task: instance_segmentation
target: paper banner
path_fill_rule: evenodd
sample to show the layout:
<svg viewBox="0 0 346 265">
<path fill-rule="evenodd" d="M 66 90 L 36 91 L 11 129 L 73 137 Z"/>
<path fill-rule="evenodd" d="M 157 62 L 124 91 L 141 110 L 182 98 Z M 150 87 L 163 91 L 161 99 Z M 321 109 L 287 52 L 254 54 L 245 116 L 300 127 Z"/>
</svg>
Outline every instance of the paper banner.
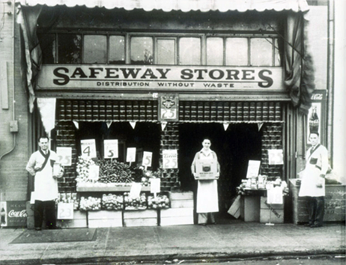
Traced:
<svg viewBox="0 0 346 265">
<path fill-rule="evenodd" d="M 53 128 L 54 130 L 55 125 L 56 107 L 56 98 L 37 98 L 37 104 L 40 114 L 43 126 L 44 126 L 45 130 L 45 131 L 48 135 Z"/>
<path fill-rule="evenodd" d="M 260 131 L 263 125 L 263 123 L 259 123 L 257 124 L 258 126 L 258 131 Z"/>
<path fill-rule="evenodd" d="M 106 123 L 108 130 L 112 124 L 112 121 L 107 121 Z"/>
<path fill-rule="evenodd" d="M 75 125 L 76 129 L 79 129 L 79 122 L 75 121 L 73 121 L 74 125 Z"/>
<path fill-rule="evenodd" d="M 71 166 L 72 164 L 72 148 L 70 147 L 57 147 L 56 149 L 58 158 L 57 161 L 57 163 L 59 163 L 63 166 Z"/>
<path fill-rule="evenodd" d="M 223 123 L 224 130 L 227 131 L 228 127 L 229 127 L 230 123 Z"/>
<path fill-rule="evenodd" d="M 135 129 L 136 123 L 137 122 L 130 122 L 131 127 L 134 129 Z"/>
<path fill-rule="evenodd" d="M 118 140 L 116 139 L 112 140 L 104 140 L 104 158 L 118 158 Z"/>
<path fill-rule="evenodd" d="M 127 149 L 126 162 L 135 162 L 136 160 L 136 148 L 134 147 L 130 147 L 128 148 Z"/>
<path fill-rule="evenodd" d="M 167 122 L 163 121 L 161 123 L 161 127 L 162 131 L 164 131 L 167 125 Z"/>
</svg>

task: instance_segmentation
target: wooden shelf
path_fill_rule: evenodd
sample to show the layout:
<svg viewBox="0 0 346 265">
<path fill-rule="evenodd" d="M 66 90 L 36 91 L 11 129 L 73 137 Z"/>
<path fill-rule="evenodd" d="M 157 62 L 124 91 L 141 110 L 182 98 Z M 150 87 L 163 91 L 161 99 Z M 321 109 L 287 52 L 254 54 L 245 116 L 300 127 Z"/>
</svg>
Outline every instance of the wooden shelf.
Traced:
<svg viewBox="0 0 346 265">
<path fill-rule="evenodd" d="M 131 186 L 129 183 L 128 185 L 120 186 L 122 185 L 116 186 L 107 186 L 101 187 L 103 186 L 99 186 L 91 187 L 93 186 L 87 187 L 88 186 L 77 187 L 76 191 L 79 192 L 129 192 L 131 188 Z M 142 186 L 142 187 L 141 191 L 144 192 L 150 191 L 150 185 L 146 186 Z"/>
</svg>

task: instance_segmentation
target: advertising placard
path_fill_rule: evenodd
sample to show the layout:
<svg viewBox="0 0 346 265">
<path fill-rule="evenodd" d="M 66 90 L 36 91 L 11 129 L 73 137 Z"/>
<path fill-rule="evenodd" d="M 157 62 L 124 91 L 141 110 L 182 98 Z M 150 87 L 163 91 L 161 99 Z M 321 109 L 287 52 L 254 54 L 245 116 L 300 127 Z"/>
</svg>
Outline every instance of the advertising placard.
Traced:
<svg viewBox="0 0 346 265">
<path fill-rule="evenodd" d="M 178 154 L 176 149 L 174 150 L 164 150 L 162 151 L 163 163 L 163 167 L 164 169 L 173 168 L 178 168 Z"/>
<path fill-rule="evenodd" d="M 82 157 L 84 157 L 93 158 L 97 156 L 96 153 L 96 146 L 95 139 L 89 139 L 85 140 L 81 140 L 81 153 Z"/>
<path fill-rule="evenodd" d="M 104 140 L 104 158 L 118 158 L 118 140 L 116 139 L 112 140 Z"/>
<path fill-rule="evenodd" d="M 178 121 L 178 120 L 179 99 L 177 94 L 163 94 L 159 96 L 159 109 L 158 111 L 159 115 L 158 117 L 160 121 Z"/>
<path fill-rule="evenodd" d="M 63 166 L 71 166 L 72 164 L 72 148 L 70 147 L 57 147 L 56 149 L 58 158 L 57 163 L 59 163 Z"/>
<path fill-rule="evenodd" d="M 27 223 L 26 201 L 5 201 L 7 202 L 2 202 L 0 206 L 1 207 L 0 212 L 1 210 L 1 226 L 14 227 L 26 227 Z"/>
<path fill-rule="evenodd" d="M 215 161 L 197 161 L 196 166 L 196 172 L 198 175 L 200 180 L 201 179 L 216 179 L 219 178 L 215 175 L 217 175 L 217 165 Z"/>
</svg>

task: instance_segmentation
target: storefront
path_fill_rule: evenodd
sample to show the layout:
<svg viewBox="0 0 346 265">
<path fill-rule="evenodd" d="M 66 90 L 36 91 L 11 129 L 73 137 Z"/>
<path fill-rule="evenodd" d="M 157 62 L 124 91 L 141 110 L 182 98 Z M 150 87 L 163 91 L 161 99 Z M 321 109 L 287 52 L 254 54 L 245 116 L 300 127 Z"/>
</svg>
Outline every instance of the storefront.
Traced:
<svg viewBox="0 0 346 265">
<path fill-rule="evenodd" d="M 109 1 L 96 1 L 89 6 L 51 5 L 22 4 L 22 14 L 28 24 L 22 23 L 22 27 L 37 30 L 37 38 L 40 49 L 35 46 L 31 62 L 35 62 L 35 53 L 42 64 L 33 79 L 31 92 L 37 99 L 33 106 L 32 142 L 36 142 L 37 137 L 44 129 L 50 136 L 53 151 L 66 146 L 67 151 L 60 162 L 65 163 L 65 174 L 59 185 L 59 193 L 78 193 L 78 197 L 89 195 L 86 191 L 99 193 L 96 197 L 110 192 L 125 191 L 118 187 L 114 189 L 97 184 L 88 190 L 81 184 L 78 169 L 79 157 L 96 157 L 103 161 L 116 161 L 129 165 L 134 172 L 140 165 L 151 171 L 160 181 L 160 192 L 195 191 L 195 182 L 189 169 L 195 153 L 201 149 L 201 142 L 206 137 L 211 140 L 213 150 L 217 153 L 221 168 L 221 174 L 219 182 L 220 212 L 226 214 L 233 198 L 237 195 L 236 188 L 246 176 L 249 160 L 260 161 L 260 174 L 274 180 L 278 178 L 287 181 L 291 178 L 295 178 L 297 149 L 301 152 L 305 148 L 306 127 L 304 117 L 311 104 L 310 97 L 314 87 L 305 80 L 305 73 L 301 73 L 302 53 L 307 54 L 304 38 L 304 13 L 309 9 L 305 1 L 276 1 L 268 5 L 269 0 L 262 3 L 240 4 L 236 1 L 223 2 L 199 1 L 175 1 L 172 6 L 158 2 L 130 1 L 125 4 Z M 273 162 L 268 150 L 277 150 L 281 156 Z M 105 183 L 121 181 L 106 179 Z M 143 180 L 130 178 L 129 182 Z M 127 182 L 126 178 L 122 178 L 121 183 Z M 272 6 L 269 10 L 262 6 Z M 306 63 L 303 70 L 310 66 Z M 24 43 L 31 41 L 24 38 Z"/>
</svg>

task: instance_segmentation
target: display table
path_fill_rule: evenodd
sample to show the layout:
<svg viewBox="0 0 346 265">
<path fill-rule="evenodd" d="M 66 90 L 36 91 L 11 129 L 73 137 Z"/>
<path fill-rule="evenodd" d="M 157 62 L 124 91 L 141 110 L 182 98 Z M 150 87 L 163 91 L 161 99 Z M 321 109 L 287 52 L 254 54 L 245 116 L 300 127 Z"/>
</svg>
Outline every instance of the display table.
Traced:
<svg viewBox="0 0 346 265">
<path fill-rule="evenodd" d="M 324 221 L 328 222 L 335 221 L 345 221 L 345 214 L 346 192 L 346 185 L 336 184 L 326 184 L 325 209 L 324 217 Z M 291 179 L 289 184 L 290 186 L 290 191 L 292 199 L 293 213 L 293 220 L 294 224 L 304 223 L 308 222 L 308 212 L 307 201 L 305 197 L 299 197 L 299 186 L 296 185 L 296 179 Z"/>
<path fill-rule="evenodd" d="M 81 186 L 77 185 L 76 191 L 79 192 L 123 192 L 129 192 L 131 189 L 132 183 L 125 183 L 127 184 L 119 185 L 109 185 L 89 186 Z M 149 192 L 150 190 L 150 185 L 146 186 L 142 186 L 141 191 L 144 192 Z"/>
</svg>

